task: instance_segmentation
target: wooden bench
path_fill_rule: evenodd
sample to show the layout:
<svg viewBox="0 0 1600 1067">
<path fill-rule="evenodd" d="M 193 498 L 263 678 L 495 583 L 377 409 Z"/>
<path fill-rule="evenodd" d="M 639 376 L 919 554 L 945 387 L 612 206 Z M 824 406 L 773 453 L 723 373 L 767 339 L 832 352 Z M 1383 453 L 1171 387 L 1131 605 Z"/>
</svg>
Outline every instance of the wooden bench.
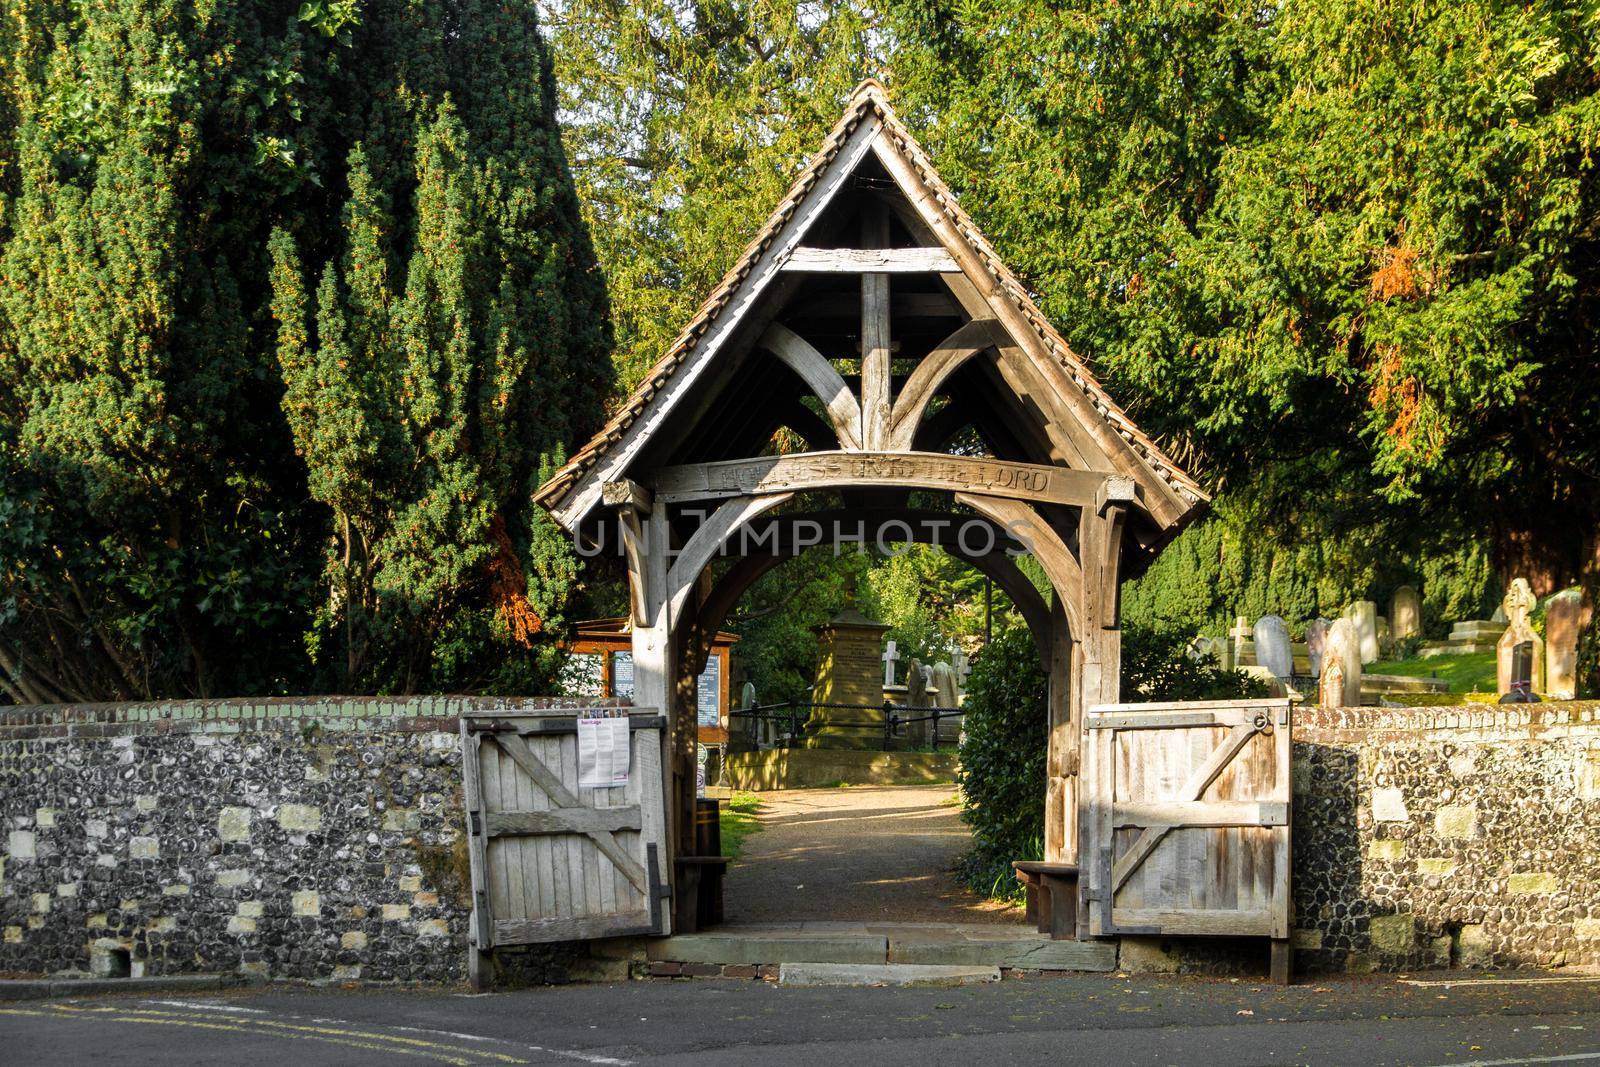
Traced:
<svg viewBox="0 0 1600 1067">
<path fill-rule="evenodd" d="M 1013 863 L 1016 878 L 1025 886 L 1027 920 L 1036 924 L 1037 930 L 1059 940 L 1075 940 L 1077 936 L 1077 893 L 1079 870 L 1076 864 L 1018 860 Z"/>
</svg>

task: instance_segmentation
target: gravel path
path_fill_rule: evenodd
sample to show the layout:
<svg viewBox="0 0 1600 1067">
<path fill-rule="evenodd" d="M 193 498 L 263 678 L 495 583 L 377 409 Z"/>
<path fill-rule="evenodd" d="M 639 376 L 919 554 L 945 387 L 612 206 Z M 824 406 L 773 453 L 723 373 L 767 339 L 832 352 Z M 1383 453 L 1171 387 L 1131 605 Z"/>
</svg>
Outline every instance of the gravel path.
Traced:
<svg viewBox="0 0 1600 1067">
<path fill-rule="evenodd" d="M 972 843 L 969 831 L 960 820 L 952 785 L 788 790 L 759 793 L 761 830 L 746 839 L 742 856 L 730 869 L 726 884 L 726 922 L 765 923 L 800 920 L 1018 923 L 1022 911 L 981 900 L 958 883 L 951 868 Z"/>
</svg>

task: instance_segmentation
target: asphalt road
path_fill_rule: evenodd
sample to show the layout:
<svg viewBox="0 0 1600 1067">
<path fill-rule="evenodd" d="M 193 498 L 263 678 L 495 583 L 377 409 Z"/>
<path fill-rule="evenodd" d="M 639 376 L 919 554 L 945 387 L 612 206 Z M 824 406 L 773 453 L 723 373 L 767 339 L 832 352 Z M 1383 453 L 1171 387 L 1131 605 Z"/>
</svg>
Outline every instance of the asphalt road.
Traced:
<svg viewBox="0 0 1600 1067">
<path fill-rule="evenodd" d="M 109 997 L 0 1004 L 0 1064 L 543 1064 L 850 1065 L 859 1064 L 974 1065 L 997 1063 L 1192 1064 L 1523 1064 L 1600 1062 L 1600 980 L 1411 984 L 1391 978 L 1277 988 L 1241 981 L 1093 977 L 1026 980 L 952 989 L 793 989 L 752 981 L 704 980 L 561 987 L 476 996 L 447 990 L 341 991 L 298 989 L 176 998 Z"/>
</svg>

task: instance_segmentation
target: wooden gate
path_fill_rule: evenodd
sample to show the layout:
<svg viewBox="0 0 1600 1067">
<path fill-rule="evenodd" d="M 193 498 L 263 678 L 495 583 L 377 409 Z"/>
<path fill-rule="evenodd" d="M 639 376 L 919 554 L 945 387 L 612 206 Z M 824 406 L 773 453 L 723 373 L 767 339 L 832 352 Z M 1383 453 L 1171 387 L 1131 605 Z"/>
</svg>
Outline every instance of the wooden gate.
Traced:
<svg viewBox="0 0 1600 1067">
<path fill-rule="evenodd" d="M 629 710 L 629 771 L 626 785 L 592 789 L 579 785 L 577 712 L 570 709 L 469 714 L 460 719 L 473 900 L 471 975 L 474 986 L 482 985 L 489 954 L 496 946 L 668 933 L 670 920 L 663 902 L 671 894 L 661 875 L 667 858 L 662 769 L 664 718 L 648 708 Z"/>
<path fill-rule="evenodd" d="M 1104 705 L 1091 709 L 1085 719 L 1084 900 L 1091 935 L 1229 935 L 1271 937 L 1273 978 L 1288 981 L 1290 909 L 1290 707 L 1288 699 Z"/>
</svg>

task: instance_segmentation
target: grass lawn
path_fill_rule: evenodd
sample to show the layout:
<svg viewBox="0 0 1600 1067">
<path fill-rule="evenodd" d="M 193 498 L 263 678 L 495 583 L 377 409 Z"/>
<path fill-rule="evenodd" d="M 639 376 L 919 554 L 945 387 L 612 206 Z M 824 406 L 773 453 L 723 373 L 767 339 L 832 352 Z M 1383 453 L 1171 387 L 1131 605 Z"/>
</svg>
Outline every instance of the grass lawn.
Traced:
<svg viewBox="0 0 1600 1067">
<path fill-rule="evenodd" d="M 1497 687 L 1497 666 L 1495 653 L 1479 653 L 1467 655 L 1448 656 L 1376 663 L 1364 668 L 1364 673 L 1394 675 L 1412 677 L 1437 677 L 1446 681 L 1452 693 L 1481 692 L 1494 692 Z"/>
<path fill-rule="evenodd" d="M 721 809 L 719 817 L 722 855 L 735 859 L 740 855 L 745 838 L 761 829 L 758 813 L 759 799 L 750 792 L 735 791 L 726 806 Z"/>
</svg>

